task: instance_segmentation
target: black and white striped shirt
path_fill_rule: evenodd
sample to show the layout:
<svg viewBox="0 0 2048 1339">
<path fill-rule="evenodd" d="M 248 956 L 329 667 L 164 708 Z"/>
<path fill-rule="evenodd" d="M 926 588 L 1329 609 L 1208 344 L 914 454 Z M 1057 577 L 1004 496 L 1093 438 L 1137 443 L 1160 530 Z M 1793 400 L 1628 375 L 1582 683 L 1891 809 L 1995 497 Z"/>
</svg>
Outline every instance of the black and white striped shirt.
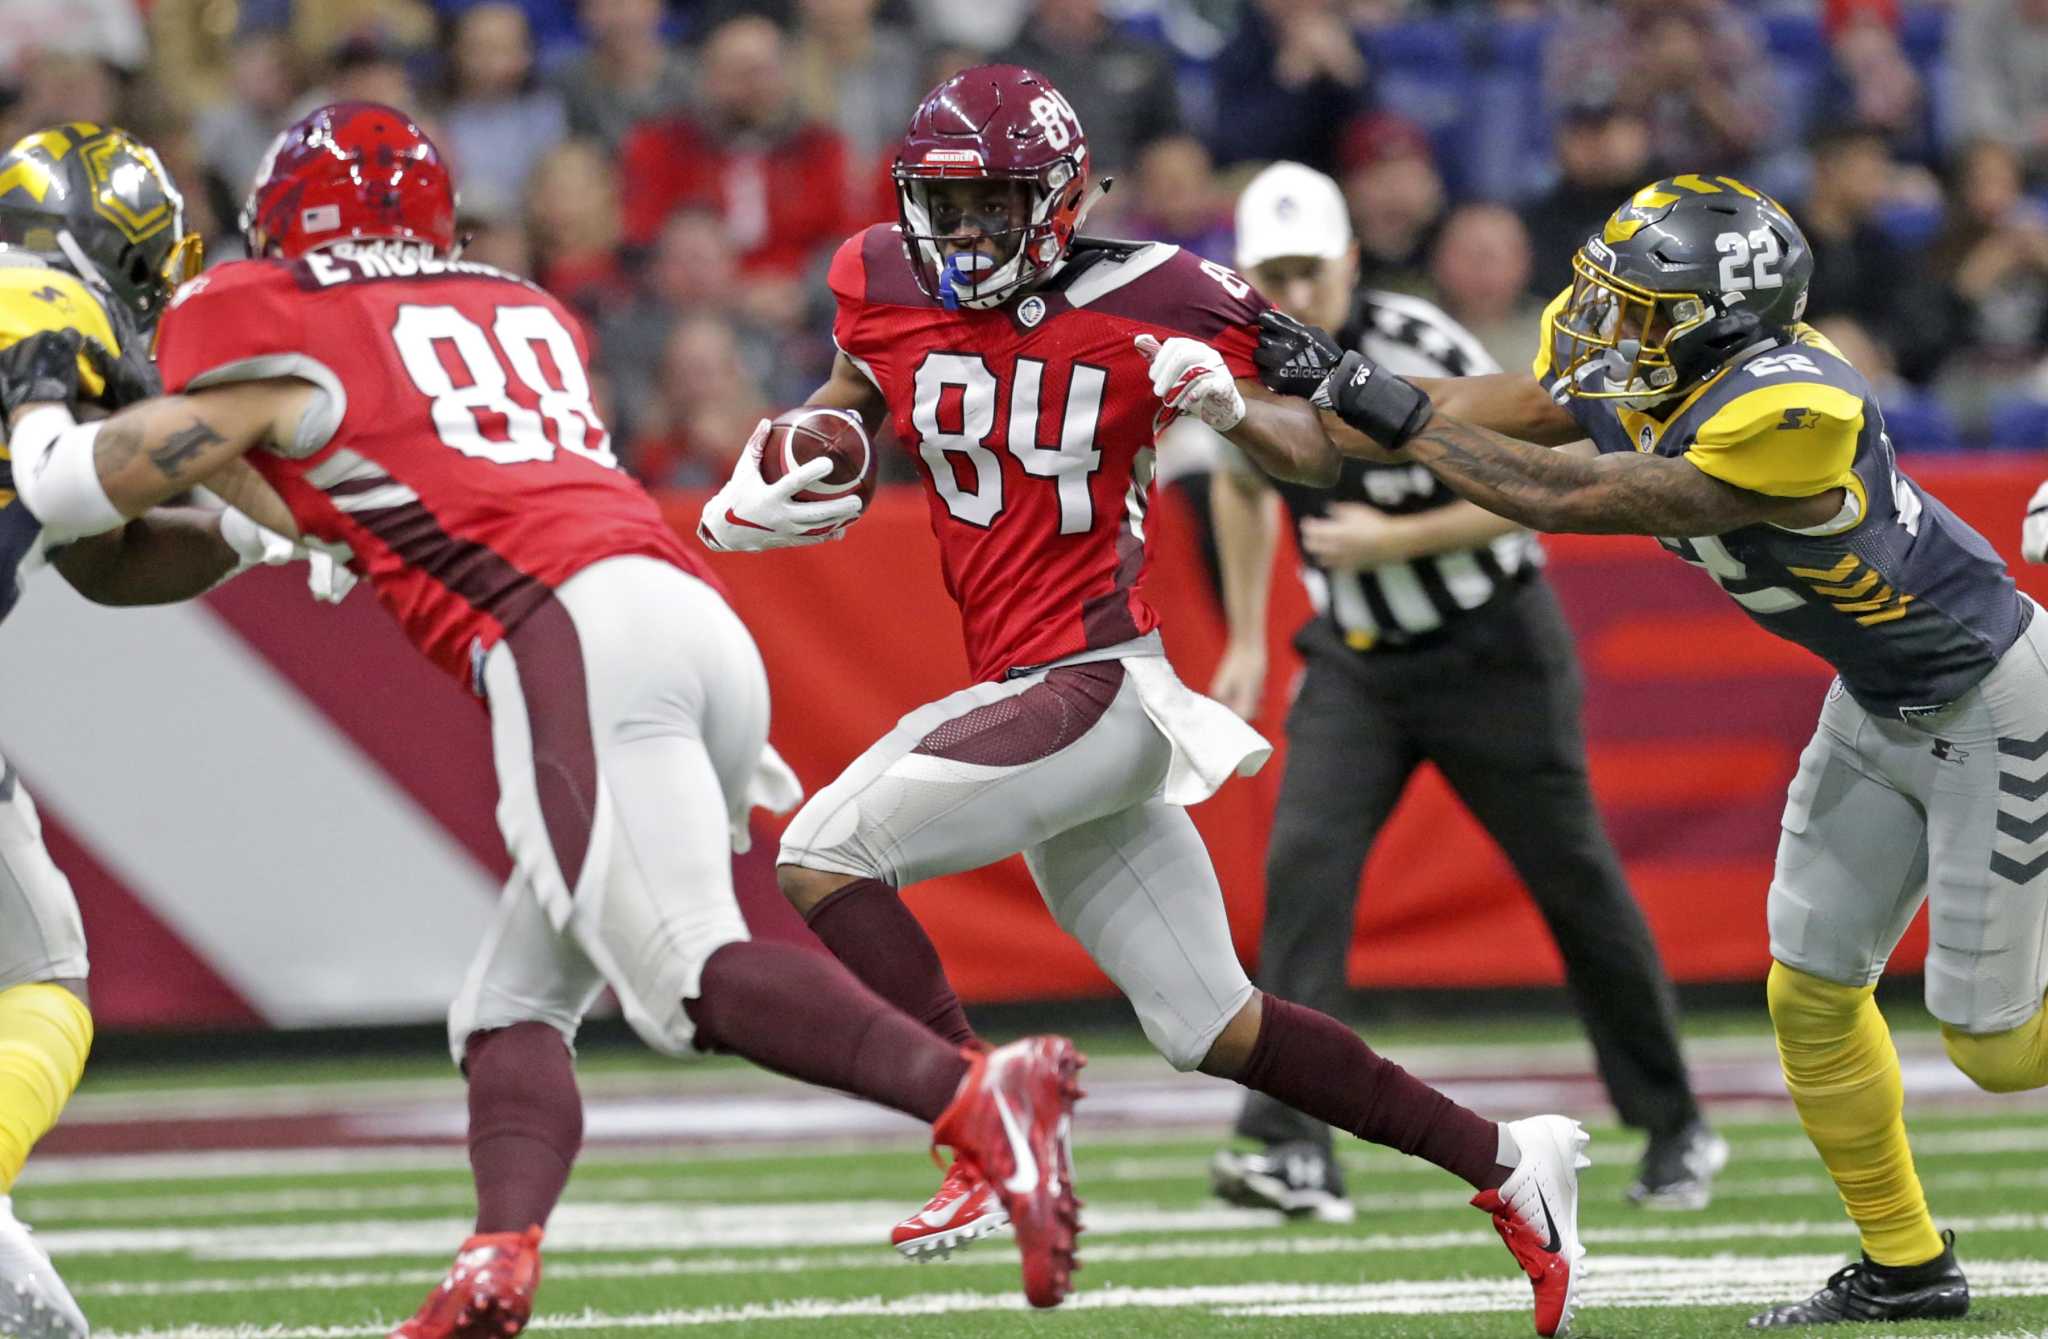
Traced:
<svg viewBox="0 0 2048 1339">
<path fill-rule="evenodd" d="M 1535 535 L 1519 529 L 1478 547 L 1355 571 L 1324 569 L 1304 561 L 1303 578 L 1319 615 L 1332 619 L 1341 638 L 1359 650 L 1409 643 L 1439 631 L 1462 614 L 1485 605 L 1519 577 L 1534 571 L 1544 559 Z M 1364 289 L 1338 339 L 1400 376 L 1452 377 L 1500 371 L 1497 364 L 1474 337 L 1434 305 L 1409 295 Z M 1276 481 L 1298 530 L 1304 518 L 1321 515 L 1332 501 L 1359 501 L 1394 515 L 1428 511 L 1457 502 L 1458 496 L 1420 465 L 1385 465 L 1350 459 L 1336 485 L 1327 490 Z"/>
</svg>

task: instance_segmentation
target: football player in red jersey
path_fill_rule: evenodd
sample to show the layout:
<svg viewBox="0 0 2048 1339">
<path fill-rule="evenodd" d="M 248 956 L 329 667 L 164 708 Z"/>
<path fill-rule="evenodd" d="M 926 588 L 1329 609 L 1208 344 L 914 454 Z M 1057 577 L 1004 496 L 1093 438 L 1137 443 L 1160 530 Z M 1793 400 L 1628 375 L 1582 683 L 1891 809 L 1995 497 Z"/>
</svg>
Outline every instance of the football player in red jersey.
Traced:
<svg viewBox="0 0 2048 1339">
<path fill-rule="evenodd" d="M 80 426 L 60 404 L 26 403 L 9 426 L 24 501 L 47 526 L 72 534 L 105 529 L 202 480 L 292 535 L 345 552 L 419 648 L 487 699 L 500 792 L 499 818 L 516 870 L 450 1019 L 451 1048 L 468 1075 L 478 1231 L 399 1339 L 502 1339 L 524 1328 L 539 1274 L 538 1241 L 581 1139 L 569 1044 L 585 1011 L 608 983 L 640 1036 L 664 1053 L 722 1049 L 934 1122 L 934 1136 L 997 1185 L 1019 1225 L 1027 1297 L 1053 1306 L 1069 1291 L 1077 1212 L 1065 1139 L 1080 1058 L 1064 1038 L 1034 1037 L 983 1055 L 937 1037 L 821 954 L 749 940 L 731 886 L 730 847 L 755 797 L 796 788 L 767 745 L 767 680 L 748 632 L 643 490 L 617 469 L 589 394 L 582 332 L 555 299 L 521 279 L 456 259 L 454 189 L 436 147 L 399 111 L 359 102 L 318 109 L 279 137 L 243 215 L 252 260 L 223 266 L 184 286 L 162 322 L 159 360 L 169 395 Z M 847 519 L 858 503 L 788 504 L 830 465 L 793 470 L 767 497 L 809 528 Z"/>
<path fill-rule="evenodd" d="M 874 226 L 843 244 L 829 272 L 837 303 L 835 371 L 809 402 L 858 412 L 872 431 L 886 419 L 921 462 L 947 586 L 960 606 L 975 685 L 912 712 L 795 816 L 779 852 L 782 887 L 822 940 L 870 986 L 955 1044 L 976 1042 L 928 938 L 897 895 L 903 885 L 1022 853 L 1052 913 L 1131 999 L 1148 1037 L 1175 1066 L 1230 1077 L 1361 1137 L 1421 1156 L 1467 1180 L 1536 1287 L 1538 1332 L 1564 1332 L 1579 1258 L 1576 1166 L 1585 1138 L 1575 1121 L 1552 1115 L 1501 1125 L 1470 1112 L 1381 1057 L 1334 1019 L 1255 991 L 1236 957 L 1212 865 L 1185 808 L 1267 757 L 1268 745 L 1224 707 L 1183 687 L 1167 664 L 1142 586 L 1154 437 L 1179 414 L 1197 415 L 1278 476 L 1329 482 L 1339 465 L 1305 401 L 1289 404 L 1258 384 L 1252 360 L 1262 302 L 1236 273 L 1171 247 L 1076 238 L 1089 203 L 1087 141 L 1070 105 L 1041 75 L 1010 65 L 971 68 L 934 90 L 915 113 L 895 165 L 901 224 Z M 895 1229 L 897 1247 L 915 1259 L 941 1255 L 1001 1225 L 1001 1208 L 985 1179 L 957 1164 L 930 1205 Z M 789 541 L 758 522 L 775 511 L 744 469 L 706 506 L 701 535 L 718 547 L 763 550 Z"/>
</svg>

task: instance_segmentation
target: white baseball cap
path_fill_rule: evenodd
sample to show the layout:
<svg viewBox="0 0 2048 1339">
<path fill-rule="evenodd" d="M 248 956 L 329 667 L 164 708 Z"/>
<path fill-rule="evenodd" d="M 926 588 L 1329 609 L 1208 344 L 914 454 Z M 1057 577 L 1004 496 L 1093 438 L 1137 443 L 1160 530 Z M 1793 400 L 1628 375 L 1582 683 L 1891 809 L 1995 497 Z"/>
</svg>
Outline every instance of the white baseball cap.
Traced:
<svg viewBox="0 0 2048 1339">
<path fill-rule="evenodd" d="M 1300 163 L 1284 161 L 1271 164 L 1249 182 L 1237 200 L 1235 215 L 1237 269 L 1248 270 L 1274 258 L 1304 256 L 1331 259 L 1344 255 L 1354 238 L 1345 197 L 1334 179 Z"/>
</svg>

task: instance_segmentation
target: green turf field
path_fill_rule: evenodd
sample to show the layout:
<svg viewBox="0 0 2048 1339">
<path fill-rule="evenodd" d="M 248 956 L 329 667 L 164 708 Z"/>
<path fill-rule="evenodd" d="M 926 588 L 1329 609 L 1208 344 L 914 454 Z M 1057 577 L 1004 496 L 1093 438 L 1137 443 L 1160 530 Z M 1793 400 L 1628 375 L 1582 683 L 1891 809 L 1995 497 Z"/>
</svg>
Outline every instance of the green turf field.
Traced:
<svg viewBox="0 0 2048 1339">
<path fill-rule="evenodd" d="M 1347 1162 L 1361 1214 L 1353 1226 L 1285 1225 L 1208 1199 L 1204 1170 L 1215 1139 L 1185 1127 L 1163 1132 L 1086 1127 L 1078 1152 L 1087 1219 L 1081 1293 L 1057 1314 L 1026 1314 L 1007 1233 L 941 1265 L 904 1265 L 884 1245 L 888 1226 L 936 1183 L 925 1154 L 900 1137 L 870 1147 L 631 1149 L 599 1146 L 587 1154 L 554 1225 L 535 1335 L 620 1336 L 677 1333 L 862 1336 L 1511 1336 L 1529 1334 L 1528 1290 L 1488 1226 L 1445 1175 L 1393 1155 L 1353 1145 Z M 412 1310 L 465 1230 L 471 1192 L 457 1147 L 129 1159 L 53 1158 L 18 1191 L 18 1208 L 50 1244 L 101 1336 L 374 1336 Z M 1853 1247 L 1828 1181 L 1785 1110 L 1751 1106 L 1718 1117 L 1735 1151 L 1710 1212 L 1646 1215 L 1620 1200 L 1638 1143 L 1613 1127 L 1596 1127 L 1581 1223 L 1592 1255 L 1577 1334 L 1602 1337 L 1732 1335 L 1759 1305 L 1811 1292 Z M 1925 1105 L 1914 1117 L 1917 1153 L 1942 1223 L 1956 1228 L 1979 1300 L 1969 1321 L 1886 1328 L 1884 1335 L 2044 1336 L 2048 1326 L 2048 1106 L 2027 1100 Z M 236 1101 L 232 1069 L 188 1092 L 164 1077 L 108 1076 L 106 1102 Z M 756 1097 L 791 1091 L 719 1067 L 674 1080 L 682 1092 L 729 1082 Z M 455 1086 L 426 1066 L 390 1067 L 393 1092 L 414 1087 L 445 1101 Z M 592 1065 L 594 1109 L 611 1082 L 635 1080 Z M 1147 1062 L 1132 1057 L 1097 1064 L 1105 1083 Z M 296 1102 L 318 1102 L 321 1083 L 284 1088 Z M 347 1066 L 306 1070 L 338 1088 Z"/>
</svg>

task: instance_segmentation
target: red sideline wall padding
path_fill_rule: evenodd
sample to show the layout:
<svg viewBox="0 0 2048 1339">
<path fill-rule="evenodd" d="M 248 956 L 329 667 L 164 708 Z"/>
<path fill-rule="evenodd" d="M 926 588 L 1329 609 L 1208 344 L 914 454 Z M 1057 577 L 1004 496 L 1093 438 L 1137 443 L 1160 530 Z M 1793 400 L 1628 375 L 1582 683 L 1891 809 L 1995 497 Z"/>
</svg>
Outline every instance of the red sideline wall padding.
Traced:
<svg viewBox="0 0 2048 1339">
<path fill-rule="evenodd" d="M 1709 580 L 1642 538 L 1550 538 L 1551 573 L 1580 639 L 1593 775 L 1604 813 L 1674 976 L 1686 981 L 1760 979 L 1768 964 L 1763 908 L 1783 795 L 1830 678 L 1818 661 L 1757 629 Z M 886 490 L 844 542 L 795 552 L 716 558 L 717 570 L 759 641 L 774 685 L 776 743 L 811 790 L 823 785 L 906 711 L 967 682 L 955 611 L 941 584 L 923 496 Z M 1370 862 L 1349 964 L 1356 985 L 1463 986 L 1554 983 L 1561 978 L 1548 938 L 1501 856 L 1430 770 L 1419 776 Z M 909 892 L 964 997 L 982 1002 L 1113 993 L 1108 982 L 1050 920 L 1018 859 L 923 885 Z M 1200 574 L 1188 515 L 1177 494 L 1161 493 L 1155 515 L 1156 562 L 1146 591 L 1162 612 L 1172 661 L 1191 686 L 1204 687 L 1223 647 L 1222 615 Z M 1253 779 L 1234 782 L 1193 814 L 1216 860 L 1241 951 L 1254 961 L 1263 899 L 1263 853 L 1282 757 Z M 2041 457 L 1908 461 L 1909 470 L 2016 561 L 2020 512 L 2045 468 Z M 1280 745 L 1284 703 L 1298 662 L 1285 639 L 1308 610 L 1288 550 L 1275 571 L 1272 674 L 1260 727 Z M 1892 960 L 1903 971 L 1917 968 L 1925 949 L 1924 917 Z M 676 494 L 666 504 L 679 529 L 692 530 L 701 497 Z M 2024 568 L 2021 584 L 2048 600 L 2048 568 Z"/>
</svg>

